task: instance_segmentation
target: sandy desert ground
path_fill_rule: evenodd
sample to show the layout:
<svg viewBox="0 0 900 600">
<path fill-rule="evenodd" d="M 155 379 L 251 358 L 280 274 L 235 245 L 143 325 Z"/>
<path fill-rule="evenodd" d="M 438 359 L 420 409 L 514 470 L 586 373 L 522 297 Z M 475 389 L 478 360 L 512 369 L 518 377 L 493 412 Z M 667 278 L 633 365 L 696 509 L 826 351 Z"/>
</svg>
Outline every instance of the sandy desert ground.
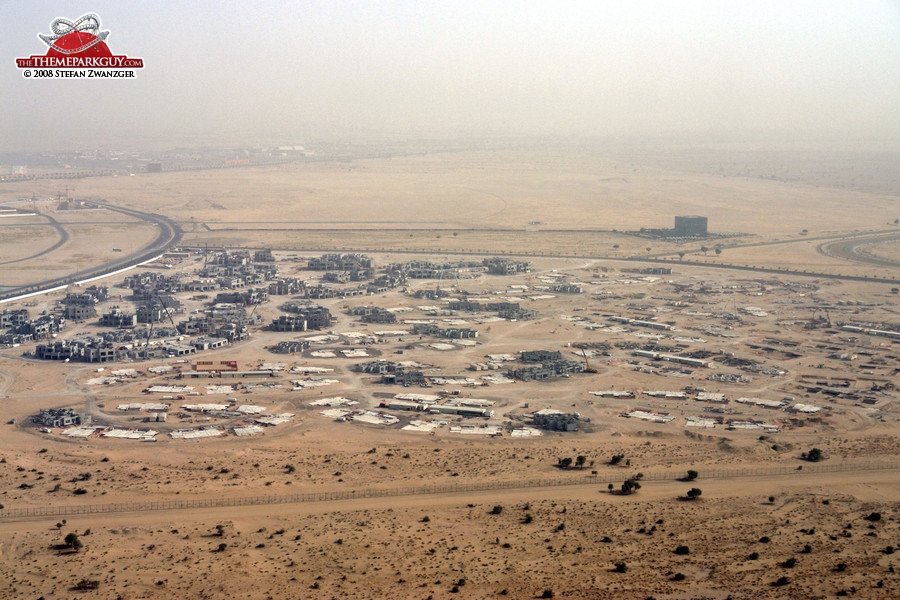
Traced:
<svg viewBox="0 0 900 600">
<path fill-rule="evenodd" d="M 112 248 L 138 248 L 152 239 L 153 230 L 113 213 L 56 210 L 58 201 L 30 202 L 32 198 L 72 197 L 77 201 L 97 199 L 144 211 L 161 213 L 181 224 L 185 243 L 203 247 L 268 247 L 303 250 L 394 251 L 606 257 L 659 256 L 678 261 L 680 251 L 690 260 L 781 269 L 789 266 L 826 273 L 892 277 L 892 267 L 824 260 L 817 249 L 822 242 L 860 233 L 896 231 L 896 196 L 885 192 L 875 176 L 830 179 L 800 159 L 790 177 L 779 178 L 747 169 L 730 172 L 708 157 L 673 159 L 667 168 L 659 157 L 582 151 L 472 152 L 237 169 L 87 178 L 62 192 L 58 182 L 47 180 L 3 184 L 0 202 L 23 201 L 16 206 L 34 207 L 62 223 L 71 239 L 53 252 L 21 261 L 22 220 L 6 219 L 0 229 L 0 256 L 7 264 L 2 285 L 22 285 L 35 274 L 44 279 L 65 275 L 68 265 L 101 263 L 114 257 Z M 643 239 L 618 232 L 671 227 L 674 215 L 699 214 L 709 217 L 709 231 L 742 236 L 711 241 L 725 251 L 701 253 L 701 243 Z M 35 247 L 52 245 L 59 237 L 44 217 L 31 217 L 28 236 L 41 236 Z M 894 256 L 900 243 L 895 237 L 878 245 L 876 255 Z"/>
<path fill-rule="evenodd" d="M 898 301 L 889 283 L 750 273 L 671 261 L 669 275 L 649 276 L 631 271 L 656 264 L 608 260 L 601 256 L 676 253 L 684 247 L 615 234 L 611 229 L 670 226 L 673 214 L 707 213 L 713 230 L 747 232 L 749 242 L 811 238 L 782 245 L 726 249 L 720 256 L 691 247 L 688 262 L 725 261 L 851 273 L 874 269 L 817 253 L 817 239 L 855 231 L 884 229 L 897 200 L 890 195 L 755 179 L 666 172 L 644 166 L 623 176 L 624 165 L 602 160 L 522 159 L 465 155 L 344 164 L 288 167 L 258 172 L 208 172 L 83 181 L 79 194 L 138 204 L 181 221 L 189 238 L 303 249 L 278 252 L 284 276 L 313 278 L 301 259 L 332 248 L 354 249 L 341 228 L 375 232 L 364 246 L 380 265 L 413 259 L 456 260 L 456 249 L 522 253 L 534 264 L 531 274 L 411 283 L 409 291 L 320 301 L 336 315 L 335 338 L 296 355 L 274 355 L 265 348 L 280 340 L 310 337 L 318 332 L 279 334 L 255 328 L 250 339 L 191 359 L 235 360 L 251 369 L 265 363 L 330 369 L 331 385 L 295 390 L 286 371 L 265 388 L 243 381 L 231 391 L 239 401 L 295 417 L 252 438 L 172 439 L 169 431 L 212 424 L 229 427 L 235 418 L 171 412 L 168 423 L 143 423 L 147 415 L 116 411 L 117 403 L 160 400 L 143 392 L 149 385 L 185 382 L 147 371 L 148 366 L 190 367 L 173 359 L 97 365 L 37 361 L 27 355 L 35 344 L 0 350 L 0 532 L 0 598 L 670 598 L 895 598 L 900 592 L 893 553 L 900 544 L 898 342 L 839 330 L 837 322 L 895 327 Z M 482 377 L 466 368 L 489 354 L 513 354 L 530 349 L 556 350 L 579 362 L 578 343 L 610 349 L 589 359 L 593 372 L 550 380 L 462 388 L 461 397 L 494 401 L 491 424 L 526 423 L 528 411 L 547 407 L 583 415 L 581 431 L 524 438 L 465 435 L 451 428 L 470 423 L 451 416 L 431 434 L 399 429 L 416 416 L 400 412 L 393 426 L 334 421 L 309 402 L 344 395 L 368 410 L 404 389 L 353 370 L 354 363 L 375 359 L 419 361 L 429 376 Z M 41 433 L 27 417 L 48 406 L 83 409 L 99 423 L 159 430 L 158 443 Z M 161 501 L 182 502 L 364 490 L 365 498 L 62 515 L 65 507 Z M 632 355 L 651 341 L 660 347 L 746 360 L 783 374 L 754 373 L 747 383 L 708 380 L 709 373 L 747 374 L 726 360 L 704 369 L 673 369 Z M 444 310 L 442 301 L 414 298 L 411 293 L 437 286 L 456 296 L 517 301 L 538 314 L 534 320 L 506 321 Z M 401 333 L 369 345 L 349 342 L 385 329 L 407 330 L 418 319 L 478 329 L 472 345 Z M 780 431 L 688 428 L 687 416 L 766 421 Z M 811 416 L 734 402 L 737 397 L 793 398 L 825 409 Z M 646 390 L 683 390 L 689 386 L 727 395 L 725 411 L 691 398 L 648 397 Z M 362 324 L 348 310 L 370 304 L 398 311 L 398 325 Z M 663 336 L 608 321 L 617 314 L 675 324 Z M 621 416 L 634 408 L 671 415 L 676 421 L 660 424 Z M 646 475 L 638 493 L 620 496 L 607 490 L 640 473 Z M 584 285 L 583 294 L 547 293 L 547 278 Z M 271 299 L 258 312 L 265 324 L 280 315 L 284 297 Z M 200 380 L 191 382 L 203 402 L 223 401 Z M 558 469 L 559 458 L 585 456 L 584 469 Z M 118 369 L 136 369 L 113 384 L 91 382 Z M 58 513 L 28 518 L 15 511 L 52 506 Z M 634 398 L 601 398 L 590 391 L 631 390 Z M 816 447 L 827 457 L 820 464 L 803 461 L 800 454 Z M 788 196 L 797 207 L 778 219 L 759 218 L 783 207 Z M 53 309 L 60 294 L 38 300 L 30 310 Z M 98 329 L 90 321 L 67 329 L 63 337 Z M 62 541 L 75 531 L 84 547 L 73 553 Z M 119 305 L 121 276 L 105 282 Z M 397 252 L 415 239 L 428 254 Z M 340 356 L 347 347 L 367 352 L 365 359 Z M 177 267 L 188 275 L 201 264 L 194 258 Z M 568 235 L 540 229 L 604 229 Z M 185 316 L 204 303 L 185 298 Z M 700 474 L 695 482 L 678 481 L 691 468 Z M 693 486 L 703 491 L 696 501 L 682 498 Z M 880 278 L 898 276 L 896 268 L 880 267 Z M 295 229 L 323 229 L 295 240 Z M 90 591 L 75 590 L 81 580 L 98 584 Z M 533 232 L 548 256 L 533 251 Z M 452 491 L 492 483 L 496 489 Z M 133 240 L 153 238 L 147 226 Z M 817 306 L 829 306 L 828 325 Z"/>
</svg>

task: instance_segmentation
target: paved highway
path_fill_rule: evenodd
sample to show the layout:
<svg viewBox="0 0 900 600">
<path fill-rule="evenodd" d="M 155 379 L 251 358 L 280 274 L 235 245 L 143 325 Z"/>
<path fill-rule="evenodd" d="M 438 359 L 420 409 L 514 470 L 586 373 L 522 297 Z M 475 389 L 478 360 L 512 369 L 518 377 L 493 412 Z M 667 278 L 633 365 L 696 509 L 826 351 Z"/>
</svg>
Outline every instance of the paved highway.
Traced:
<svg viewBox="0 0 900 600">
<path fill-rule="evenodd" d="M 7 290 L 2 294 L 0 298 L 10 298 L 23 294 L 47 290 L 105 274 L 136 265 L 151 259 L 165 252 L 179 243 L 182 236 L 182 231 L 179 225 L 167 217 L 101 202 L 92 203 L 107 210 L 121 213 L 146 222 L 152 223 L 158 227 L 159 233 L 153 242 L 138 252 L 130 254 L 109 263 L 80 270 L 69 276 Z M 33 258 L 44 255 L 59 248 L 68 240 L 68 234 L 63 227 L 52 219 L 50 220 L 60 233 L 60 240 L 51 247 L 29 258 Z"/>
</svg>

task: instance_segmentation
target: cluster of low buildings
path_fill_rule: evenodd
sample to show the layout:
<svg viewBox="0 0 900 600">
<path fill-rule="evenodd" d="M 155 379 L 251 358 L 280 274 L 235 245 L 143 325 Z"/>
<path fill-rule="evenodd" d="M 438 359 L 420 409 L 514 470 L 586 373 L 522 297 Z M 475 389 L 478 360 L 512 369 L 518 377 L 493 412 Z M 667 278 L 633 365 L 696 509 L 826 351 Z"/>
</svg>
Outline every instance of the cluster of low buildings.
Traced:
<svg viewBox="0 0 900 600">
<path fill-rule="evenodd" d="M 81 321 L 92 318 L 97 317 L 96 305 L 107 300 L 109 296 L 109 291 L 107 287 L 91 286 L 79 293 L 67 293 L 62 302 L 64 308 L 63 315 L 66 319 L 76 321 Z"/>
<path fill-rule="evenodd" d="M 488 302 L 482 302 L 465 299 L 459 300 L 451 300 L 448 305 L 448 309 L 452 311 L 473 312 L 486 312 L 496 311 L 497 316 L 503 319 L 515 321 L 520 320 L 530 320 L 536 317 L 537 313 L 536 311 L 521 307 L 519 303 L 506 301 Z"/>
<path fill-rule="evenodd" d="M 67 321 L 63 315 L 45 314 L 30 319 L 27 309 L 19 310 L 6 310 L 0 313 L 0 327 L 6 327 L 6 332 L 0 335 L 0 343 L 8 345 L 16 345 L 43 339 L 52 338 L 64 330 Z"/>
<path fill-rule="evenodd" d="M 280 316 L 273 320 L 269 327 L 272 331 L 285 331 L 289 332 L 327 329 L 331 327 L 334 319 L 329 309 L 323 306 L 302 302 L 288 302 L 280 308 L 289 314 Z"/>
<path fill-rule="evenodd" d="M 452 415 L 464 417 L 470 417 L 491 418 L 495 412 L 490 408 L 495 403 L 489 400 L 464 398 L 453 396 L 448 397 L 439 395 L 413 394 L 397 394 L 393 399 L 382 401 L 379 406 L 384 409 L 400 411 L 423 412 L 433 415 Z"/>
</svg>

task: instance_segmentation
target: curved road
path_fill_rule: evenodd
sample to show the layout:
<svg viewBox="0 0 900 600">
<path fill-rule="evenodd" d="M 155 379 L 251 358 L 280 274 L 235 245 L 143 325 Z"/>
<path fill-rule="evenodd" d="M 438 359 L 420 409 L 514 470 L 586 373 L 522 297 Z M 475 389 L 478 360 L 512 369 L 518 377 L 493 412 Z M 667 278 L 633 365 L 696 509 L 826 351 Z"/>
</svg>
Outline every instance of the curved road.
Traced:
<svg viewBox="0 0 900 600">
<path fill-rule="evenodd" d="M 862 237 L 851 239 L 845 239 L 824 243 L 818 246 L 818 251 L 827 256 L 892 268 L 900 267 L 900 261 L 884 258 L 861 252 L 860 247 L 877 243 L 896 241 L 900 241 L 900 232 L 886 235 Z"/>
<path fill-rule="evenodd" d="M 76 272 L 72 275 L 5 291 L 0 298 L 9 298 L 25 293 L 42 291 L 109 273 L 128 267 L 134 266 L 161 254 L 179 243 L 183 233 L 179 225 L 165 216 L 117 206 L 102 202 L 92 202 L 97 206 L 155 224 L 159 229 L 159 234 L 153 242 L 141 250 L 104 265 L 93 267 Z M 68 234 L 62 226 L 50 217 L 47 217 L 61 233 L 61 240 L 55 245 L 32 257 L 41 256 L 58 248 L 68 240 Z"/>
<path fill-rule="evenodd" d="M 69 238 L 69 234 L 61 224 L 52 217 L 48 215 L 41 215 L 49 221 L 51 226 L 58 232 L 59 238 L 57 242 L 51 246 L 33 255 L 8 261 L 0 262 L 0 265 L 6 265 L 25 261 L 40 257 L 49 253 L 57 249 L 66 243 Z"/>
</svg>

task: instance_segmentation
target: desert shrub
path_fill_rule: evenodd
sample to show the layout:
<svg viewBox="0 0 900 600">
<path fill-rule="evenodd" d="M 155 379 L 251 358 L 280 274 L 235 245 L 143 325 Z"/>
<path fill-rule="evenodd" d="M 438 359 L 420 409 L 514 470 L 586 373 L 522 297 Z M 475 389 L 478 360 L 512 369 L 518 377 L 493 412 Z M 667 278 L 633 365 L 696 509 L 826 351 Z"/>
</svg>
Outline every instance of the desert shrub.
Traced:
<svg viewBox="0 0 900 600">
<path fill-rule="evenodd" d="M 68 547 L 77 552 L 82 548 L 81 540 L 78 538 L 78 534 L 74 532 L 67 534 L 63 541 Z"/>
<path fill-rule="evenodd" d="M 98 589 L 99 585 L 99 581 L 95 580 L 91 580 L 83 578 L 73 586 L 73 590 L 78 591 L 83 591 L 94 590 Z"/>
<path fill-rule="evenodd" d="M 813 462 L 818 462 L 824 459 L 824 454 L 821 449 L 813 448 L 809 452 L 801 454 L 801 457 L 808 461 Z"/>
<path fill-rule="evenodd" d="M 621 490 L 621 494 L 626 495 L 632 494 L 641 488 L 641 484 L 639 482 L 632 479 L 629 479 L 622 483 Z"/>
</svg>

